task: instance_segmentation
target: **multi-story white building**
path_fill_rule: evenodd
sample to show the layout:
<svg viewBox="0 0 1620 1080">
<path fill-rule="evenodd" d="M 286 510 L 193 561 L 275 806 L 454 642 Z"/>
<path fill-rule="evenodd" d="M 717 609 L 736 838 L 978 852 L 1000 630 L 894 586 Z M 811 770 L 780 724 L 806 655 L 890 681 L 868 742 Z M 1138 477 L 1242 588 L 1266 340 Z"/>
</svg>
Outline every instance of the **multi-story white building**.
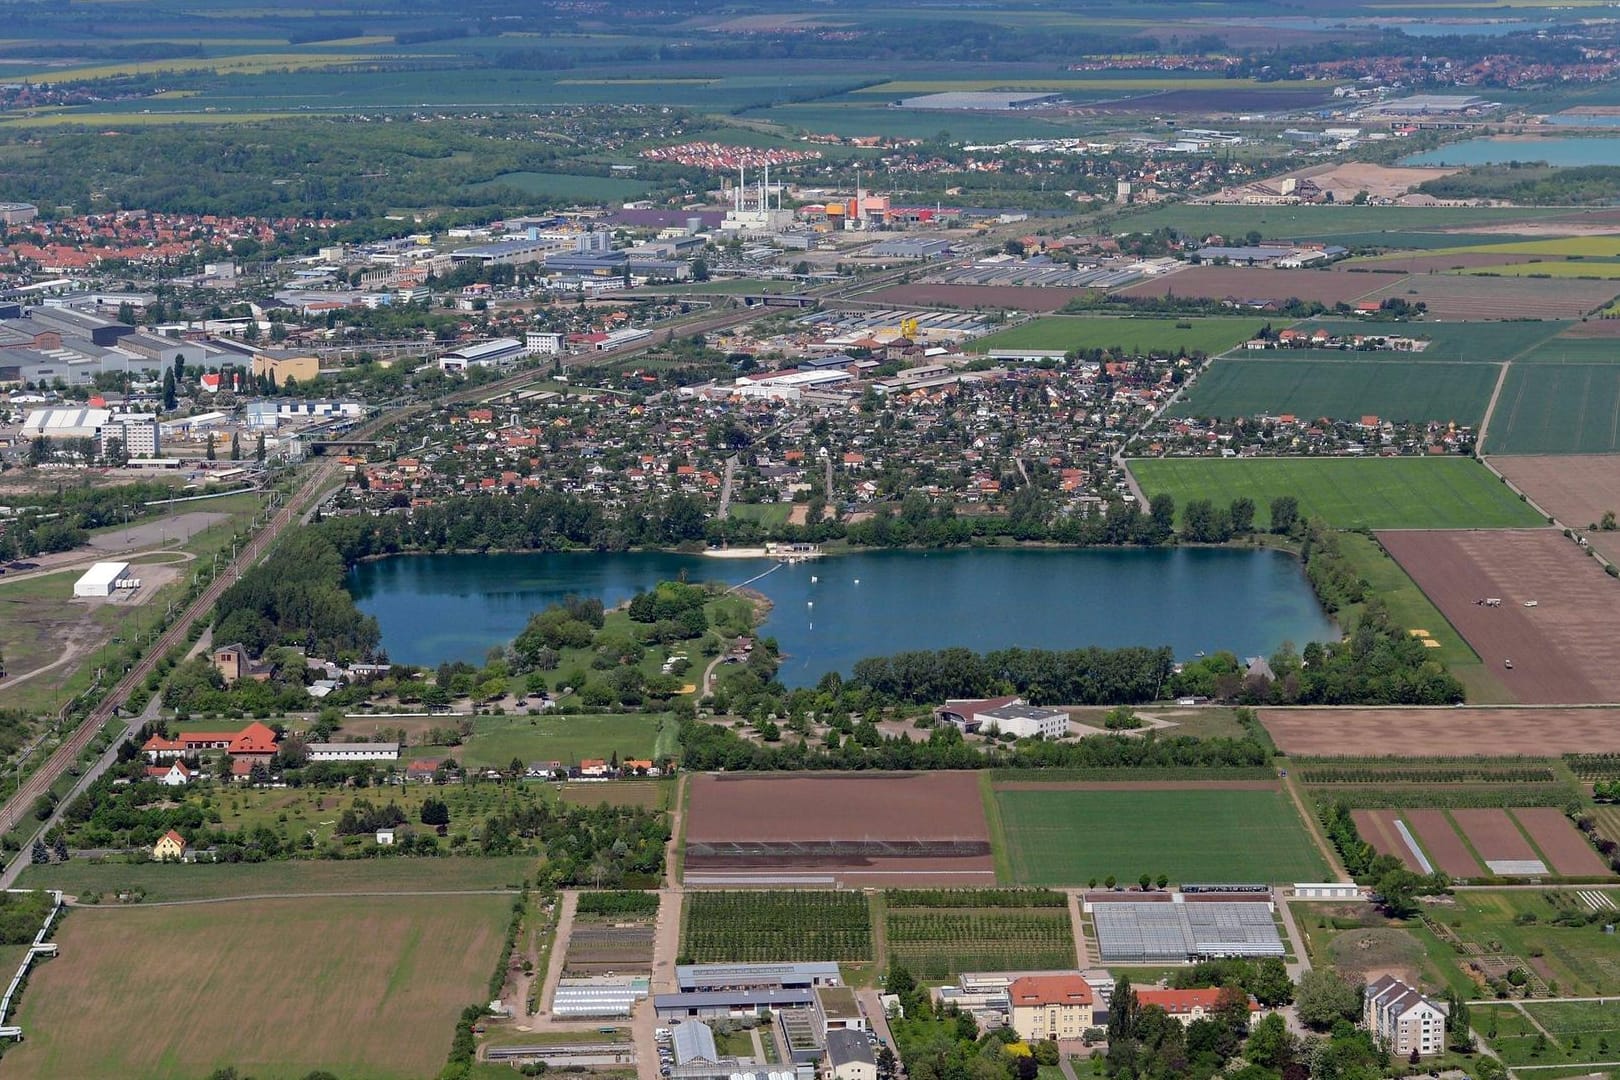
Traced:
<svg viewBox="0 0 1620 1080">
<path fill-rule="evenodd" d="M 1420 1056 L 1438 1055 L 1444 1052 L 1446 1040 L 1445 1034 L 1446 1012 L 1440 1005 L 1417 990 L 1392 976 L 1384 976 L 1366 987 L 1364 1002 L 1364 1023 L 1374 1036 L 1387 1044 L 1392 1054 L 1403 1057 L 1410 1056 L 1414 1051 Z"/>
</svg>

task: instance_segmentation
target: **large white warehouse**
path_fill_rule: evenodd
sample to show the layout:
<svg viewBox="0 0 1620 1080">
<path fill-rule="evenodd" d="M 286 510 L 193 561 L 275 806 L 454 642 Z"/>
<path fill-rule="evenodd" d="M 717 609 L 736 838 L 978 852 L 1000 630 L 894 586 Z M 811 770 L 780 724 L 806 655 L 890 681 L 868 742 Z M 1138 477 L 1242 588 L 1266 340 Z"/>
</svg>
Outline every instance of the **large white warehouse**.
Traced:
<svg viewBox="0 0 1620 1080">
<path fill-rule="evenodd" d="M 127 562 L 100 562 L 95 564 L 76 581 L 73 594 L 75 598 L 90 597 L 106 597 L 112 595 L 119 583 L 128 579 L 130 566 Z"/>
</svg>

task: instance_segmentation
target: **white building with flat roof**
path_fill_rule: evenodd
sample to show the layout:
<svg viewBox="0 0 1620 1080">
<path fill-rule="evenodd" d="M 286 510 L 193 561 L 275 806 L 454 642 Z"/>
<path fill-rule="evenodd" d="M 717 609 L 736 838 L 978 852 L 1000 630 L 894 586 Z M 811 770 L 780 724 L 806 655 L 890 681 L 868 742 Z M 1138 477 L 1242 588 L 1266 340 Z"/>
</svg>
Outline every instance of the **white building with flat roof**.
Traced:
<svg viewBox="0 0 1620 1080">
<path fill-rule="evenodd" d="M 100 562 L 93 565 L 75 582 L 73 594 L 75 598 L 104 598 L 113 594 L 120 582 L 127 580 L 129 576 L 130 564 L 126 562 Z"/>
<path fill-rule="evenodd" d="M 357 742 L 353 743 L 310 743 L 307 747 L 308 762 L 383 761 L 398 761 L 400 746 L 395 742 Z"/>
</svg>

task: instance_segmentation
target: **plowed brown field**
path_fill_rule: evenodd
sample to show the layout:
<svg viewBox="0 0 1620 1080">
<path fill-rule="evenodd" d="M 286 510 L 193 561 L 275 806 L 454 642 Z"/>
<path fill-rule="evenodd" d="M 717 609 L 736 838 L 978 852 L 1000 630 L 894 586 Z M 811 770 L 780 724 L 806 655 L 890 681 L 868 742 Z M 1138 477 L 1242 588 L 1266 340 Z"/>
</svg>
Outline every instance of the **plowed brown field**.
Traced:
<svg viewBox="0 0 1620 1080">
<path fill-rule="evenodd" d="M 765 881 L 774 876 L 817 875 L 853 884 L 993 884 L 994 866 L 977 774 L 966 771 L 920 774 L 880 773 L 752 776 L 706 775 L 693 779 L 686 823 L 686 872 L 699 878 L 734 875 Z M 942 854 L 928 845 L 960 844 L 967 853 Z M 836 854 L 823 849 L 830 842 L 847 846 Z"/>
<path fill-rule="evenodd" d="M 1546 857 L 1555 873 L 1567 876 L 1611 876 L 1611 871 L 1590 844 L 1559 809 L 1548 807 L 1515 810 L 1514 814 Z"/>
<path fill-rule="evenodd" d="M 1466 878 L 1480 875 L 1483 870 L 1455 830 L 1443 811 L 1424 809 L 1402 811 L 1401 816 L 1415 833 L 1420 844 L 1436 868 L 1455 878 Z"/>
<path fill-rule="evenodd" d="M 1361 838 L 1372 846 L 1378 854 L 1396 856 L 1409 870 L 1420 871 L 1421 867 L 1412 856 L 1410 851 L 1397 829 L 1395 824 L 1399 817 L 1398 812 L 1393 810 L 1359 810 L 1352 810 L 1352 819 Z"/>
<path fill-rule="evenodd" d="M 1535 860 L 1540 858 L 1504 809 L 1459 809 L 1452 811 L 1452 817 L 1480 857 L 1488 862 L 1498 860 Z"/>
<path fill-rule="evenodd" d="M 1116 291 L 1118 295 L 1145 297 L 1152 296 L 1203 297 L 1217 300 L 1254 301 L 1284 301 L 1293 298 L 1332 305 L 1341 302 L 1352 302 L 1374 291 L 1400 285 L 1408 278 L 1369 274 L 1345 274 L 1328 271 L 1281 270 L 1223 266 L 1198 266 L 1134 283 Z"/>
<path fill-rule="evenodd" d="M 1612 561 L 1620 561 L 1620 531 L 1585 531 L 1589 525 L 1598 524 L 1606 511 L 1620 511 L 1620 457 L 1612 455 L 1493 456 L 1490 463 L 1544 509 L 1572 529 L 1580 530 L 1589 543 Z M 1611 324 L 1620 326 L 1620 320 L 1610 320 Z"/>
<path fill-rule="evenodd" d="M 1597 564 L 1558 531 L 1547 529 L 1520 531 L 1408 531 L 1379 533 L 1378 539 L 1493 671 L 1493 675 L 1518 701 L 1530 704 L 1620 702 L 1620 583 L 1607 577 Z M 1503 605 L 1489 608 L 1476 601 L 1499 597 Z"/>
<path fill-rule="evenodd" d="M 1305 756 L 1357 755 L 1384 756 L 1389 754 L 1488 756 L 1554 755 L 1578 752 L 1620 752 L 1620 709 L 1501 708 L 1319 708 L 1315 709 L 1263 709 L 1260 715 L 1265 726 L 1284 753 Z"/>
</svg>

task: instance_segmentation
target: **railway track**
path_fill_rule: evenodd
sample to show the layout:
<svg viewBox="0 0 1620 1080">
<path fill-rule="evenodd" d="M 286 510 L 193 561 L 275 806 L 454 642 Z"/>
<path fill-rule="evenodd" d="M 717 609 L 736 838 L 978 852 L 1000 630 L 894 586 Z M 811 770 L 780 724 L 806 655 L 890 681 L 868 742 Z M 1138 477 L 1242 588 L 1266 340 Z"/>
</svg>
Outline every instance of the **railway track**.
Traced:
<svg viewBox="0 0 1620 1080">
<path fill-rule="evenodd" d="M 252 539 L 175 620 L 57 749 L 0 807 L 0 833 L 8 832 L 21 822 L 37 800 L 46 794 L 75 762 L 142 681 L 154 670 L 161 658 L 182 641 L 193 622 L 207 615 L 237 574 L 258 561 L 289 524 L 297 520 L 302 506 L 319 495 L 336 473 L 336 462 L 323 462 Z M 404 419 L 442 405 L 496 397 L 536 380 L 538 372 L 528 369 L 513 375 L 426 401 L 387 410 L 346 434 L 353 439 L 369 438 Z M 784 310 L 759 306 L 708 315 L 667 328 L 669 336 L 689 336 L 737 326 Z M 663 344 L 662 335 L 654 335 L 658 340 L 644 340 L 613 350 L 562 359 L 564 368 L 585 368 L 628 358 Z M 835 299 L 849 293 L 873 289 L 896 280 L 915 269 L 907 267 L 816 293 L 823 299 Z"/>
<path fill-rule="evenodd" d="M 0 808 L 0 832 L 8 832 L 21 822 L 33 804 L 50 790 L 165 655 L 182 642 L 192 622 L 207 614 L 234 578 L 228 565 L 193 601 L 116 684 L 103 700 Z M 294 518 L 300 504 L 329 480 L 336 464 L 323 464 L 311 475 L 294 498 L 289 499 L 237 555 L 236 569 L 253 565 Z"/>
</svg>

